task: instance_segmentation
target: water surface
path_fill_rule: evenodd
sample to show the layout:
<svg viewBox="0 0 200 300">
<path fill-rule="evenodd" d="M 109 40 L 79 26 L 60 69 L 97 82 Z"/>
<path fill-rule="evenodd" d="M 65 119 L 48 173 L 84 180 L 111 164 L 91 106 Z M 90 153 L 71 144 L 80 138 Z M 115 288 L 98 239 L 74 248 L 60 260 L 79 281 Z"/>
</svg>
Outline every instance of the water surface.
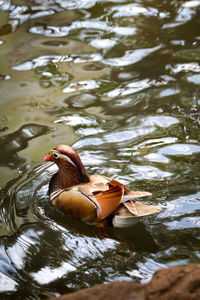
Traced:
<svg viewBox="0 0 200 300">
<path fill-rule="evenodd" d="M 200 210 L 200 132 L 199 128 L 200 84 L 200 1 L 87 1 L 41 1 L 5 0 L 0 2 L 0 54 L 1 58 L 0 73 L 0 144 L 1 148 L 0 163 L 0 233 L 0 290 L 2 299 L 41 299 L 116 280 L 134 280 L 145 283 L 158 268 L 200 262 L 199 214 Z M 162 213 L 144 219 L 140 224 L 126 230 L 107 229 L 107 237 L 102 238 L 97 228 L 65 216 L 50 205 L 47 194 L 49 179 L 57 168 L 50 163 L 43 163 L 43 159 L 50 149 L 61 142 L 72 145 L 79 153 L 90 174 L 101 173 L 118 180 L 132 189 L 150 191 L 153 195 L 142 202 L 162 206 Z"/>
</svg>

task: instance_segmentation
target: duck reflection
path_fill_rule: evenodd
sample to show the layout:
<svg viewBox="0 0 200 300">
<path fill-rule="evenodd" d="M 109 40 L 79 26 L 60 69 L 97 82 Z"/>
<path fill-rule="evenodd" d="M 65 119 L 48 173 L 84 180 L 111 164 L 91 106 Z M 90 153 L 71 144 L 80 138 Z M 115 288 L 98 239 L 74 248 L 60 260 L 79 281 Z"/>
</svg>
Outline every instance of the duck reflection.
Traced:
<svg viewBox="0 0 200 300">
<path fill-rule="evenodd" d="M 139 222 L 133 226 L 126 228 L 117 228 L 109 227 L 100 229 L 95 226 L 87 224 L 84 222 L 77 220 L 72 217 L 65 215 L 56 209 L 49 207 L 48 216 L 57 223 L 61 225 L 66 228 L 70 228 L 74 233 L 78 233 L 87 237 L 97 237 L 103 239 L 110 238 L 126 244 L 131 250 L 139 252 L 143 252 L 143 251 L 152 253 L 159 250 L 158 244 L 154 241 L 153 237 L 142 222 Z"/>
</svg>

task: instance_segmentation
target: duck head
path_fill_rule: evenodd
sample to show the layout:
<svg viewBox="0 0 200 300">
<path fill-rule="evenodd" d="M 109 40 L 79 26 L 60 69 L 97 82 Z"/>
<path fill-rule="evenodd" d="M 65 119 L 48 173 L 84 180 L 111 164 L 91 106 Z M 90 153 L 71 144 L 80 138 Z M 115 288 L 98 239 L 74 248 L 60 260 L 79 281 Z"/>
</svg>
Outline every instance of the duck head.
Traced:
<svg viewBox="0 0 200 300">
<path fill-rule="evenodd" d="M 81 183 L 88 182 L 89 181 L 89 177 L 81 160 L 77 152 L 71 147 L 67 145 L 58 145 L 58 146 L 51 150 L 49 155 L 43 160 L 47 161 L 51 161 L 57 164 L 59 170 L 56 175 L 56 176 L 58 183 L 59 188 L 66 188 L 73 185 Z"/>
</svg>

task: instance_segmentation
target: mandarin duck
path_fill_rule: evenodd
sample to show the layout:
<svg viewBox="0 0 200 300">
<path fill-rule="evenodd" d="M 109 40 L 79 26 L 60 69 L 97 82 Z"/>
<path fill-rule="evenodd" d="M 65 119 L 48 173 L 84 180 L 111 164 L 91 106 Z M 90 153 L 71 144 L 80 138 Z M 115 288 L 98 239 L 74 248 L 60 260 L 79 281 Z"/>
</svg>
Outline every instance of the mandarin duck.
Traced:
<svg viewBox="0 0 200 300">
<path fill-rule="evenodd" d="M 49 192 L 51 204 L 65 213 L 82 220 L 88 223 L 96 225 L 98 227 L 104 227 L 107 225 L 111 225 L 115 227 L 128 227 L 137 223 L 142 216 L 146 216 L 160 211 L 161 210 L 158 206 L 146 205 L 139 202 L 136 199 L 140 197 L 151 195 L 151 193 L 143 191 L 132 191 L 119 182 L 103 175 L 89 175 L 86 170 L 77 152 L 71 147 L 67 145 L 59 145 L 49 152 L 51 153 L 43 160 L 55 162 L 58 167 L 58 172 L 52 176 L 49 185 Z"/>
</svg>

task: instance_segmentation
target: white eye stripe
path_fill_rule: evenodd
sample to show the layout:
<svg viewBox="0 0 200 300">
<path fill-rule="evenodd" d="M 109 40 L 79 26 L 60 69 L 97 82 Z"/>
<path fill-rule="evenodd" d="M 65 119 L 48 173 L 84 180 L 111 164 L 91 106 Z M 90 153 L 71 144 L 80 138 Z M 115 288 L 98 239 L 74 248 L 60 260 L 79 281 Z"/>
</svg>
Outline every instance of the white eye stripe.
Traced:
<svg viewBox="0 0 200 300">
<path fill-rule="evenodd" d="M 63 155 L 64 157 L 63 158 L 65 159 L 70 163 L 76 167 L 77 167 L 73 162 L 68 156 Z"/>
<path fill-rule="evenodd" d="M 57 159 L 61 158 L 62 159 L 67 161 L 71 164 L 77 168 L 77 167 L 71 159 L 67 156 L 56 151 L 52 151 L 53 156 Z M 56 153 L 57 157 L 53 155 L 55 155 Z"/>
</svg>

